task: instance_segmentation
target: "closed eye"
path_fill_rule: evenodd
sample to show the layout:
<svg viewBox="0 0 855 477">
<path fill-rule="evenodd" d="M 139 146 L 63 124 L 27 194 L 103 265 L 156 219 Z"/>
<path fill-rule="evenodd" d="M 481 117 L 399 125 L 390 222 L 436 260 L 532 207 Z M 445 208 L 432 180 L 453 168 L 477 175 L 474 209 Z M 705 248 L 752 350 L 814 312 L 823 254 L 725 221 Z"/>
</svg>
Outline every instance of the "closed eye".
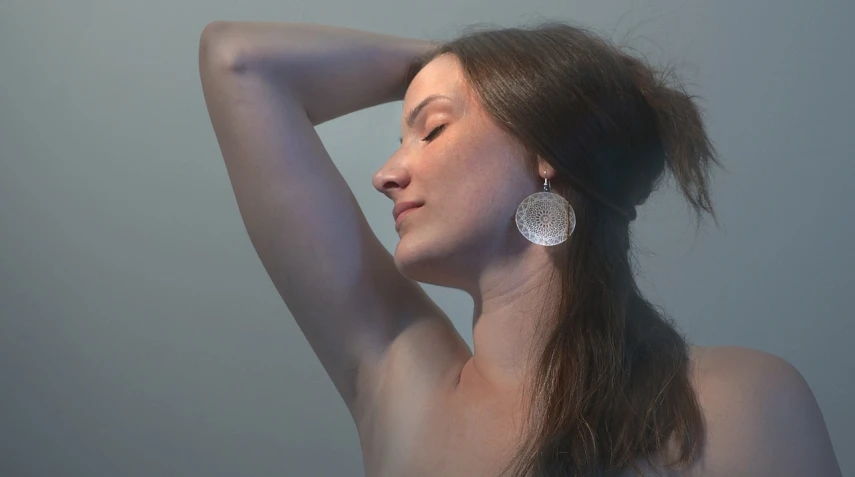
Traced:
<svg viewBox="0 0 855 477">
<path fill-rule="evenodd" d="M 443 128 L 444 129 L 447 124 L 442 124 L 444 125 L 439 126 L 432 130 L 430 134 L 423 139 L 424 141 L 429 142 L 436 138 Z"/>
<path fill-rule="evenodd" d="M 441 129 L 443 129 L 448 124 L 444 124 L 440 126 L 439 126 L 432 130 L 430 134 L 423 139 L 424 140 L 429 142 L 433 140 L 437 136 Z M 399 143 L 402 144 L 403 142 L 403 138 L 399 136 Z"/>
</svg>

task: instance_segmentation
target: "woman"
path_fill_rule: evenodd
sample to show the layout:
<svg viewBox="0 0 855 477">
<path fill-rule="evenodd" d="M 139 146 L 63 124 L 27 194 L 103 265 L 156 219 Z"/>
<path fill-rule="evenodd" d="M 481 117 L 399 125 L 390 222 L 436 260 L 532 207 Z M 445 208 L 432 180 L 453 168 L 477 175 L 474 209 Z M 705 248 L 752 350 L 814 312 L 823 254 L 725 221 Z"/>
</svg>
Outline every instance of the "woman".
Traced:
<svg viewBox="0 0 855 477">
<path fill-rule="evenodd" d="M 650 475 L 651 469 L 677 476 L 840 476 L 823 419 L 811 391 L 794 367 L 776 357 L 747 348 L 690 348 L 658 309 L 643 298 L 634 280 L 630 256 L 630 222 L 668 170 L 696 212 L 714 215 L 708 192 L 709 167 L 718 163 L 695 103 L 669 77 L 584 30 L 553 21 L 535 27 L 472 31 L 444 44 L 336 27 L 289 23 L 214 22 L 206 27 L 200 40 L 200 70 L 206 102 L 246 229 L 271 279 L 344 400 L 357 426 L 367 476 L 525 476 Z M 391 200 L 400 241 L 392 257 L 379 242 L 313 127 L 356 110 L 403 99 L 401 146 L 373 177 L 373 185 Z M 462 289 L 474 298 L 473 352 L 418 282 Z"/>
</svg>

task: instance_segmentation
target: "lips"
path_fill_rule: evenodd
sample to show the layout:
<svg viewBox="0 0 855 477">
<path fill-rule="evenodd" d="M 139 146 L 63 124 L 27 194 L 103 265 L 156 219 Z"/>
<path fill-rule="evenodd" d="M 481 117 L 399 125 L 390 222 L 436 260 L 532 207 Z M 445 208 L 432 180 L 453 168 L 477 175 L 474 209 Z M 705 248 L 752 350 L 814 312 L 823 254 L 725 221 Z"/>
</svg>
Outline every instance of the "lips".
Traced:
<svg viewBox="0 0 855 477">
<path fill-rule="evenodd" d="M 412 201 L 407 202 L 403 202 L 395 205 L 392 212 L 394 221 L 397 221 L 399 215 L 403 212 L 407 210 L 421 206 L 422 204 Z"/>
</svg>

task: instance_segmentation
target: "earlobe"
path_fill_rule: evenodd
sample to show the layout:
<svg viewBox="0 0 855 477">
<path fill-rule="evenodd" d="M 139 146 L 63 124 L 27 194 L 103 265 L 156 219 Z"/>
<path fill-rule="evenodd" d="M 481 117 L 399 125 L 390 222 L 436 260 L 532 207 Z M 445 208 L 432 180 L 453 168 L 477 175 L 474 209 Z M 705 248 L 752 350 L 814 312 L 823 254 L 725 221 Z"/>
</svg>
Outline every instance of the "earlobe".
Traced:
<svg viewBox="0 0 855 477">
<path fill-rule="evenodd" d="M 555 171 L 551 165 L 539 155 L 537 155 L 537 162 L 538 168 L 537 172 L 540 177 L 546 179 L 552 180 L 555 175 Z"/>
</svg>

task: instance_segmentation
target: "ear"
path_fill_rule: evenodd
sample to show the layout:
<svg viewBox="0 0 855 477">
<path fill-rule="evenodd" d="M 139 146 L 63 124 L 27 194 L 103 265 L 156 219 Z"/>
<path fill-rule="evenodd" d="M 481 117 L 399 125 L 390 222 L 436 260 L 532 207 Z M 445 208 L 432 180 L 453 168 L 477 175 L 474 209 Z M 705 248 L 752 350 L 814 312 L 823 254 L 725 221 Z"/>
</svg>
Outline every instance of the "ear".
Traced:
<svg viewBox="0 0 855 477">
<path fill-rule="evenodd" d="M 556 174 L 555 169 L 544 159 L 539 155 L 537 157 L 537 174 L 541 179 L 546 178 L 552 180 Z"/>
</svg>

